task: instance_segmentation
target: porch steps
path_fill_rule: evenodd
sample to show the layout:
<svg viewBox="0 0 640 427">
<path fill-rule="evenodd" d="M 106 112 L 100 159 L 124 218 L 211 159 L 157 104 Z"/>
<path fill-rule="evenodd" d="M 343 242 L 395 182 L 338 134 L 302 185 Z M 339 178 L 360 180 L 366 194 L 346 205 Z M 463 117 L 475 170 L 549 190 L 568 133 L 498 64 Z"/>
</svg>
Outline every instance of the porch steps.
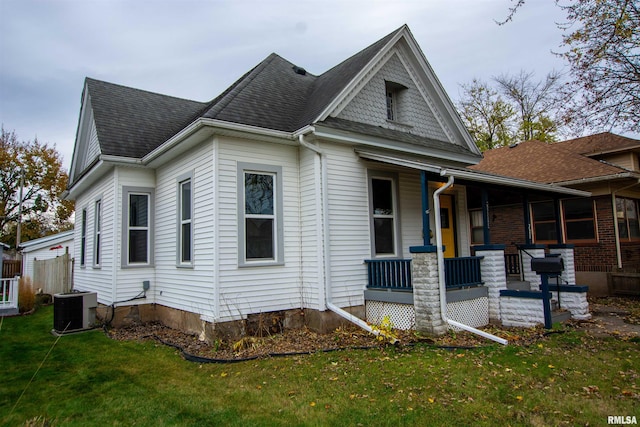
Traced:
<svg viewBox="0 0 640 427">
<path fill-rule="evenodd" d="M 530 282 L 527 281 L 511 280 L 506 281 L 507 289 L 512 290 L 514 290 L 531 291 L 531 287 Z"/>
</svg>

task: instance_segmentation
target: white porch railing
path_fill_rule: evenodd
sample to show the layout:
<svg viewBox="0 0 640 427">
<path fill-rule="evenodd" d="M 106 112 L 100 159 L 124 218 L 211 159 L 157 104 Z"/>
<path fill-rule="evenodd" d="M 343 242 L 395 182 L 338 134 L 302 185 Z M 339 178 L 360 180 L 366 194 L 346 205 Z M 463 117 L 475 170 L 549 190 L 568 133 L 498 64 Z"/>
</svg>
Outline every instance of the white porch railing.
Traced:
<svg viewBox="0 0 640 427">
<path fill-rule="evenodd" d="M 2 278 L 0 281 L 0 309 L 18 309 L 18 284 L 19 278 L 15 277 L 13 278 Z"/>
</svg>

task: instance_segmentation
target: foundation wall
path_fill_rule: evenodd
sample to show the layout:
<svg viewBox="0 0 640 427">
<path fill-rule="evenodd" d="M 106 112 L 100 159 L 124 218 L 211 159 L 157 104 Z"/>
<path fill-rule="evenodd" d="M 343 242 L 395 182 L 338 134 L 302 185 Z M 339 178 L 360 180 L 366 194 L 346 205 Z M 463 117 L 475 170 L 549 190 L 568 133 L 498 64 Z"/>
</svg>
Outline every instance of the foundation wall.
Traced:
<svg viewBox="0 0 640 427">
<path fill-rule="evenodd" d="M 313 309 L 299 309 L 253 314 L 244 319 L 230 322 L 213 323 L 202 320 L 199 314 L 184 311 L 156 304 L 143 304 L 117 307 L 113 313 L 110 306 L 100 305 L 97 310 L 97 318 L 117 328 L 152 322 L 158 322 L 168 327 L 199 336 L 200 340 L 211 341 L 217 338 L 231 339 L 246 336 L 263 336 L 288 330 L 306 327 L 313 331 L 320 333 L 328 333 L 342 326 L 350 324 L 347 320 L 330 311 L 321 312 Z M 346 307 L 345 310 L 361 319 L 365 318 L 365 306 Z"/>
</svg>

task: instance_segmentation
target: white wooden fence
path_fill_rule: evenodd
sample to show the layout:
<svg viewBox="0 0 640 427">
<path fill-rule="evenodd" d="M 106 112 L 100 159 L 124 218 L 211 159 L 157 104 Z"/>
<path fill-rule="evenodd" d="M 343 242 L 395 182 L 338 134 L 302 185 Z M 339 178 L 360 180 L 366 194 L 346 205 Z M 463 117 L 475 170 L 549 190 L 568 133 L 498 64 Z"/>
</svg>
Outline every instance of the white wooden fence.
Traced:
<svg viewBox="0 0 640 427">
<path fill-rule="evenodd" d="M 0 279 L 0 310 L 18 309 L 18 284 L 19 278 L 15 277 L 13 278 L 6 278 Z"/>
<path fill-rule="evenodd" d="M 52 259 L 42 260 L 34 260 L 32 285 L 34 290 L 41 289 L 43 293 L 48 294 L 66 293 L 70 291 L 72 287 L 73 261 L 68 253 Z"/>
</svg>

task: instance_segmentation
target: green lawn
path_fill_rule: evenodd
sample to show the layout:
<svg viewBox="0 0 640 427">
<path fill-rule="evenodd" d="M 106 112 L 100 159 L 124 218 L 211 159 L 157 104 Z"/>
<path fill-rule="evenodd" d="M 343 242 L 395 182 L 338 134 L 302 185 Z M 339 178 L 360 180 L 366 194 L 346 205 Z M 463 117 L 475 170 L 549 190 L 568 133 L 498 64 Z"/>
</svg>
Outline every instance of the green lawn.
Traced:
<svg viewBox="0 0 640 427">
<path fill-rule="evenodd" d="M 46 307 L 29 316 L 3 319 L 0 332 L 0 423 L 9 426 L 23 425 L 36 418 L 40 421 L 29 425 L 127 426 L 220 425 L 346 425 L 350 426 L 445 425 L 606 425 L 608 415 L 626 415 L 640 417 L 640 344 L 613 338 L 591 338 L 577 331 L 554 334 L 528 347 L 489 345 L 480 349 L 451 351 L 422 345 L 407 349 L 357 350 L 225 364 L 196 364 L 183 360 L 175 350 L 152 342 L 119 342 L 110 340 L 99 330 L 62 337 L 52 349 L 56 338 L 49 333 L 52 327 L 52 307 Z M 50 349 L 50 355 L 38 370 Z"/>
</svg>

